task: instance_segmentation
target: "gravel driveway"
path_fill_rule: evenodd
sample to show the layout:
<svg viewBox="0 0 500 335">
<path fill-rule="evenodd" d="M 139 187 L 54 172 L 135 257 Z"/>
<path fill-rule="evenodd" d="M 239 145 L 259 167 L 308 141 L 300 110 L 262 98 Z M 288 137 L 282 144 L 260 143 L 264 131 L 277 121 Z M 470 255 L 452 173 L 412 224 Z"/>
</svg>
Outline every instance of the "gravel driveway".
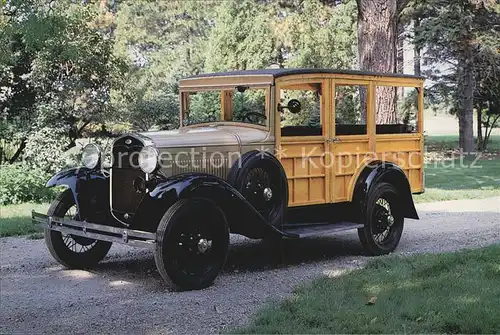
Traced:
<svg viewBox="0 0 500 335">
<path fill-rule="evenodd" d="M 334 270 L 357 267 L 368 259 L 362 255 L 362 250 L 355 231 L 326 237 L 294 241 L 285 244 L 282 250 L 272 248 L 265 243 L 233 236 L 226 268 L 212 287 L 201 291 L 171 292 L 164 287 L 155 267 L 152 252 L 114 245 L 109 255 L 95 271 L 64 270 L 49 255 L 42 240 L 28 240 L 24 238 L 0 238 L 1 263 L 0 332 L 39 333 L 78 333 L 99 332 L 128 333 L 213 333 L 245 323 L 255 310 L 266 302 L 286 296 L 298 284 Z M 485 246 L 500 242 L 500 197 L 482 200 L 466 200 L 417 205 L 421 221 L 407 220 L 404 234 L 397 252 L 404 254 L 426 252 L 438 252 Z"/>
</svg>

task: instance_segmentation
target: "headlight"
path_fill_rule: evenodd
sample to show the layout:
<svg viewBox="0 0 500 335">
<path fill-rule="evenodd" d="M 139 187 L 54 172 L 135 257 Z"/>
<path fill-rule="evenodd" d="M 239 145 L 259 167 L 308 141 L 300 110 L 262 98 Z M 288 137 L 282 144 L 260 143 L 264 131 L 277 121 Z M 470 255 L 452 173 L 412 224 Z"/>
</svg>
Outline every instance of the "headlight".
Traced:
<svg viewBox="0 0 500 335">
<path fill-rule="evenodd" d="M 90 169 L 92 169 L 96 167 L 99 163 L 100 159 L 100 150 L 98 146 L 96 144 L 90 143 L 85 146 L 83 150 L 82 158 L 82 162 L 84 166 Z"/>
<path fill-rule="evenodd" d="M 148 146 L 142 149 L 139 154 L 139 165 L 142 170 L 146 173 L 151 173 L 157 168 L 158 164 L 158 153 L 157 151 L 154 147 Z"/>
</svg>

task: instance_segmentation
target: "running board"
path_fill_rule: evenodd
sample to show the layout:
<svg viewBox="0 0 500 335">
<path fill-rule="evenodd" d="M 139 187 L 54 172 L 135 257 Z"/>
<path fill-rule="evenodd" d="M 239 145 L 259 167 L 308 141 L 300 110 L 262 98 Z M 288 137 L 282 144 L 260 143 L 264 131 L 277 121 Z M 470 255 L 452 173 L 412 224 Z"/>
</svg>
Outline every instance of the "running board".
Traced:
<svg viewBox="0 0 500 335">
<path fill-rule="evenodd" d="M 340 222 L 336 223 L 320 223 L 298 224 L 288 224 L 283 227 L 283 232 L 293 238 L 300 238 L 318 236 L 324 235 L 331 234 L 343 231 L 356 229 L 363 228 L 365 225 L 351 222 Z"/>
</svg>

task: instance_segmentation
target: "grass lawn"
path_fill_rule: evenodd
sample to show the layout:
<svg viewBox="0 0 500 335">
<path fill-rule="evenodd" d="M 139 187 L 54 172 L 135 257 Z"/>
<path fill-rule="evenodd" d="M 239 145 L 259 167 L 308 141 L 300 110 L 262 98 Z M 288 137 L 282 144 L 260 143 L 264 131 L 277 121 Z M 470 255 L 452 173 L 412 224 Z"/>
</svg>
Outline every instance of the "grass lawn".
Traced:
<svg viewBox="0 0 500 335">
<path fill-rule="evenodd" d="M 0 211 L 0 237 L 19 235 L 24 235 L 42 231 L 42 229 L 31 223 L 31 212 L 33 209 L 40 212 L 46 213 L 49 204 L 43 204 L 23 203 L 25 204 L 1 206 Z"/>
<path fill-rule="evenodd" d="M 296 290 L 292 296 L 280 303 L 274 304 L 260 311 L 249 325 L 235 331 L 241 333 L 500 333 L 499 313 L 500 309 L 500 244 L 486 248 L 455 253 L 422 255 L 407 257 L 396 256 L 382 257 L 370 261 L 366 267 L 334 278 L 321 278 Z"/>
<path fill-rule="evenodd" d="M 482 159 L 473 164 L 473 160 L 460 162 L 460 160 L 450 161 L 439 161 L 426 164 L 425 169 L 425 177 L 426 189 L 424 194 L 414 196 L 415 202 L 427 202 L 460 199 L 473 199 L 500 196 L 500 159 L 494 159 L 490 160 Z"/>
<path fill-rule="evenodd" d="M 425 144 L 429 152 L 430 151 L 440 151 L 458 149 L 458 135 L 430 135 L 425 137 Z M 487 148 L 489 152 L 500 151 L 500 135 L 492 135 L 489 140 L 488 146 Z"/>
</svg>

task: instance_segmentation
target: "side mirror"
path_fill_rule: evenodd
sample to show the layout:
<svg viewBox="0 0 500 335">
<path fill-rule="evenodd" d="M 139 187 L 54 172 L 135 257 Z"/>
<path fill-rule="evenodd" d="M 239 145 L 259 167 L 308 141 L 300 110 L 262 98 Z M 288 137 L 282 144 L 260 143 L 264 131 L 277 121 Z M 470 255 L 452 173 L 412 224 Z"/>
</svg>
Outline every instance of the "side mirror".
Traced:
<svg viewBox="0 0 500 335">
<path fill-rule="evenodd" d="M 301 104 L 299 100 L 295 99 L 290 99 L 287 105 L 288 106 L 283 106 L 280 104 L 278 104 L 278 110 L 282 113 L 284 109 L 288 109 L 292 114 L 296 114 L 300 112 L 301 110 Z"/>
</svg>

